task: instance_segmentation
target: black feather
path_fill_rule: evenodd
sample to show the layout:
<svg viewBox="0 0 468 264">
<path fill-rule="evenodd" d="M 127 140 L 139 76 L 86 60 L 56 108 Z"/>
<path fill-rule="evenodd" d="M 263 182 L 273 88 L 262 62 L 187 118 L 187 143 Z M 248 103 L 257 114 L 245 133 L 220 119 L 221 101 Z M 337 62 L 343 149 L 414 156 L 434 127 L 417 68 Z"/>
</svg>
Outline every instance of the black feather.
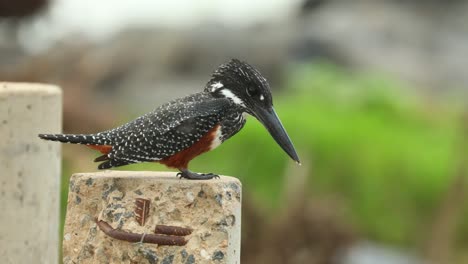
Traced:
<svg viewBox="0 0 468 264">
<path fill-rule="evenodd" d="M 131 164 L 136 162 L 134 162 L 123 160 L 119 160 L 109 159 L 111 160 L 107 160 L 107 161 L 100 164 L 99 163 L 98 169 L 102 170 L 105 169 L 109 169 L 113 167 L 117 167 L 126 165 Z"/>
<path fill-rule="evenodd" d="M 103 155 L 98 157 L 94 159 L 94 162 L 100 162 L 104 161 L 109 160 L 109 158 L 107 154 L 105 154 Z"/>
<path fill-rule="evenodd" d="M 38 134 L 39 138 L 46 140 L 63 142 L 64 143 L 78 144 L 95 145 L 106 145 L 107 141 L 105 137 L 102 136 L 104 135 L 98 134 Z"/>
</svg>

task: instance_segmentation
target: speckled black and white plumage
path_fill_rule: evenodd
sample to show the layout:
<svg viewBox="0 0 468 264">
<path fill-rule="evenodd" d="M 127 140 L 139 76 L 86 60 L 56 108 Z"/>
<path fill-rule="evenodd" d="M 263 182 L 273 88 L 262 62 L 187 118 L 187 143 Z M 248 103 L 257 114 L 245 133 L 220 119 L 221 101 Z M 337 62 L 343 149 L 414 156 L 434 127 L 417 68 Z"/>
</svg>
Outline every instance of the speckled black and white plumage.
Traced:
<svg viewBox="0 0 468 264">
<path fill-rule="evenodd" d="M 197 155 L 216 147 L 242 129 L 246 121 L 244 115 L 246 113 L 252 114 L 264 124 L 273 136 L 277 134 L 281 136 L 281 140 L 275 139 L 291 156 L 292 144 L 273 110 L 271 93 L 267 81 L 256 69 L 246 63 L 234 59 L 229 62 L 218 67 L 205 87 L 205 91 L 174 100 L 159 107 L 153 111 L 119 127 L 106 131 L 90 135 L 56 134 L 42 134 L 38 136 L 43 139 L 78 144 L 84 144 L 99 150 L 105 155 L 94 160 L 102 162 L 98 168 L 103 169 L 141 162 L 159 161 L 163 163 L 164 159 L 177 157 L 194 146 L 203 149 L 190 154 L 180 159 L 190 159 Z M 202 179 L 201 175 L 189 172 L 186 167 L 189 160 L 185 160 L 182 167 L 178 167 L 185 178 Z M 273 116 L 274 127 L 264 122 L 261 118 L 268 115 Z M 297 156 L 294 151 L 292 157 L 298 162 Z M 286 149 L 281 144 L 285 142 L 289 144 Z M 104 146 L 105 150 L 98 148 Z M 205 146 L 201 146 L 202 141 Z"/>
<path fill-rule="evenodd" d="M 189 147 L 197 141 L 216 125 L 221 123 L 221 131 L 219 139 L 222 143 L 241 129 L 246 122 L 241 113 L 229 99 L 213 97 L 210 93 L 202 92 L 172 101 L 159 107 L 153 111 L 117 128 L 91 135 L 69 135 L 65 134 L 39 135 L 42 139 L 54 140 L 66 143 L 73 143 L 91 145 L 112 145 L 111 153 L 107 154 L 108 160 L 101 164 L 98 169 L 103 169 L 135 163 L 149 161 L 157 161 L 170 156 Z"/>
</svg>

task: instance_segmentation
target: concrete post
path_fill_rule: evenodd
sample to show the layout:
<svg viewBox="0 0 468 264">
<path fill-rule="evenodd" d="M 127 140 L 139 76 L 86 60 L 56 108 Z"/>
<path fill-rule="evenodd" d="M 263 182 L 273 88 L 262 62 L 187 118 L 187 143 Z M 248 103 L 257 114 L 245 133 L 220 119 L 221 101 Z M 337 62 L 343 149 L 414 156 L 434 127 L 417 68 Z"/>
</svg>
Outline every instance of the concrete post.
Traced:
<svg viewBox="0 0 468 264">
<path fill-rule="evenodd" d="M 52 132 L 61 132 L 61 118 L 62 108 L 61 91 L 58 87 L 49 85 L 20 83 L 0 83 L 0 249 L 1 263 L 58 263 L 59 234 L 60 151 L 59 145 L 42 141 L 37 137 L 37 133 Z"/>
<path fill-rule="evenodd" d="M 189 264 L 200 263 L 223 263 L 236 264 L 240 263 L 241 190 L 241 183 L 235 178 L 223 176 L 219 179 L 204 181 L 178 179 L 173 172 L 147 172 L 105 171 L 103 172 L 75 174 L 71 177 L 66 220 L 64 233 L 63 254 L 65 264 L 78 263 L 185 263 Z M 165 246 L 148 243 L 138 243 L 141 239 L 137 237 L 130 242 L 119 239 L 105 233 L 101 225 L 103 222 L 115 233 L 129 237 L 129 232 L 134 237 L 145 233 L 145 241 L 150 240 L 148 236 L 154 236 L 156 225 L 166 225 L 193 229 L 192 234 L 182 234 L 177 239 L 171 238 L 166 240 L 173 241 L 180 240 L 187 241 L 186 245 Z M 138 198 L 148 200 L 146 220 L 138 222 L 135 202 Z"/>
</svg>

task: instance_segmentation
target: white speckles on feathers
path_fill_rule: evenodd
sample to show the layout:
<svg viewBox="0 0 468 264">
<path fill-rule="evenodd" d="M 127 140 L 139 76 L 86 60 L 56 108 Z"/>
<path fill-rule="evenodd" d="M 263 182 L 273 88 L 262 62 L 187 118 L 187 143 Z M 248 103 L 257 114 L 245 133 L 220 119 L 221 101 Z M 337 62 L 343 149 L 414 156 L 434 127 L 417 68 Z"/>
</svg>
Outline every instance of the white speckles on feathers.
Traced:
<svg viewBox="0 0 468 264">
<path fill-rule="evenodd" d="M 115 129 L 105 132 L 113 141 L 112 158 L 125 160 L 133 162 L 140 161 L 156 161 L 172 155 L 180 151 L 189 147 L 196 142 L 217 124 L 221 122 L 229 112 L 233 111 L 233 104 L 228 99 L 222 98 L 213 98 L 210 93 L 203 92 L 172 101 L 133 121 Z"/>
<path fill-rule="evenodd" d="M 262 87 L 266 90 L 259 95 L 259 100 L 268 103 L 272 102 L 267 80 L 253 67 L 238 60 L 234 59 L 229 62 L 220 66 L 213 74 L 211 79 L 205 87 L 204 92 L 198 93 L 172 101 L 159 107 L 153 111 L 117 128 L 91 135 L 40 135 L 41 138 L 70 143 L 92 145 L 108 145 L 113 147 L 106 157 L 109 159 L 99 165 L 100 170 L 137 162 L 161 160 L 185 149 L 191 146 L 217 125 L 221 127 L 215 131 L 215 137 L 210 146 L 213 149 L 238 132 L 244 125 L 246 120 L 243 114 L 246 109 L 246 103 L 234 93 L 227 88 L 240 88 L 244 89 L 250 85 Z"/>
</svg>

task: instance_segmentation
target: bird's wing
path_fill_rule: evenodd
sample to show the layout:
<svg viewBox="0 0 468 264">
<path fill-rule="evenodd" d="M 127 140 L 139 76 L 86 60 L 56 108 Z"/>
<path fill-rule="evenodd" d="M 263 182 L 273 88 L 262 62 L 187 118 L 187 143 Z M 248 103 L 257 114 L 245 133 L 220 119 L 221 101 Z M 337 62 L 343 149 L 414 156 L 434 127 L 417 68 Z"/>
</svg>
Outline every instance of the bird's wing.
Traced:
<svg viewBox="0 0 468 264">
<path fill-rule="evenodd" d="M 204 93 L 199 93 L 197 94 L 173 101 L 160 107 L 154 111 L 142 117 L 142 121 L 156 129 L 159 134 L 163 134 L 171 130 L 180 125 L 187 120 L 191 118 L 207 116 L 225 114 L 226 110 L 229 110 L 232 104 L 227 98 L 215 98 L 208 94 Z"/>
<path fill-rule="evenodd" d="M 230 101 L 223 98 L 203 97 L 204 95 L 197 94 L 191 97 L 185 98 L 166 104 L 152 112 L 137 119 L 117 129 L 113 132 L 116 139 L 109 157 L 115 159 L 120 159 L 134 162 L 147 161 L 156 161 L 172 155 L 189 147 L 196 142 L 202 137 L 211 129 L 222 120 L 231 107 Z"/>
</svg>

